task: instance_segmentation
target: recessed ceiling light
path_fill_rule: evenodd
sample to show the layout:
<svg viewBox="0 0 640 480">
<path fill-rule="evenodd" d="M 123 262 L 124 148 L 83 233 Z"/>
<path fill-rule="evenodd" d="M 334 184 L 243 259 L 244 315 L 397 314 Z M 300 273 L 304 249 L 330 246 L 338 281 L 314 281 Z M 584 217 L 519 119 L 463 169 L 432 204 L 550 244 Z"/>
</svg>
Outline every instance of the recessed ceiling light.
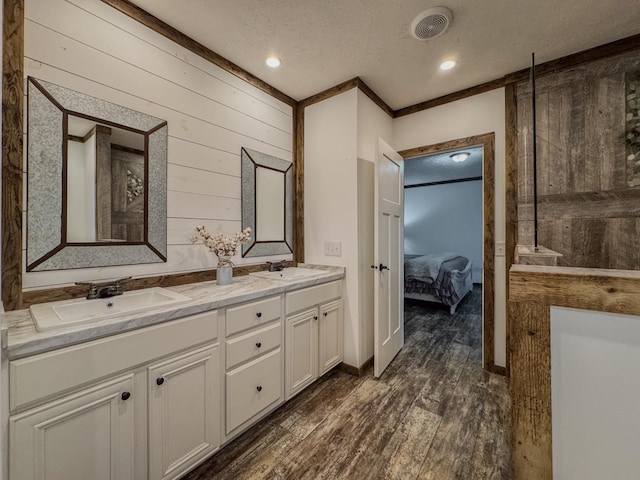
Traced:
<svg viewBox="0 0 640 480">
<path fill-rule="evenodd" d="M 280 66 L 281 65 L 281 61 L 279 58 L 275 57 L 269 57 L 266 59 L 266 63 L 269 67 L 274 68 L 276 68 Z"/>
<path fill-rule="evenodd" d="M 467 152 L 457 152 L 455 153 L 450 155 L 450 157 L 454 162 L 459 163 L 463 162 L 471 155 Z"/>
<path fill-rule="evenodd" d="M 440 69 L 444 71 L 449 70 L 455 67 L 456 66 L 456 62 L 452 60 L 449 60 L 442 63 L 441 62 Z"/>
</svg>

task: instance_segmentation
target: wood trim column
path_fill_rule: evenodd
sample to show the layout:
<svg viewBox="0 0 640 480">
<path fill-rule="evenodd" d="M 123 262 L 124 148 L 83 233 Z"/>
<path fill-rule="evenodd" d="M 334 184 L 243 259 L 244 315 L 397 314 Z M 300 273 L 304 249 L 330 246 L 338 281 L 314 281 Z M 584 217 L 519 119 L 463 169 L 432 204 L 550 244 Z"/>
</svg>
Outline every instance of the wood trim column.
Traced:
<svg viewBox="0 0 640 480">
<path fill-rule="evenodd" d="M 517 208 L 518 182 L 517 137 L 517 91 L 515 83 L 505 84 L 505 221 L 505 267 L 507 274 L 515 261 L 515 253 L 517 242 L 518 217 Z M 510 346 L 509 329 L 511 314 L 511 309 L 509 301 L 509 283 L 507 280 L 506 291 L 507 306 L 506 311 L 506 344 L 507 348 L 506 363 L 506 375 L 510 376 L 510 361 L 509 350 Z"/>
<path fill-rule="evenodd" d="M 293 260 L 294 264 L 303 263 L 305 255 L 304 244 L 304 109 L 299 103 L 293 108 L 294 114 L 294 174 L 294 243 Z"/>
<path fill-rule="evenodd" d="M 3 0 L 3 50 L 2 95 L 2 264 L 2 300 L 5 310 L 20 308 L 22 295 L 22 208 L 23 186 L 23 109 L 24 87 L 23 79 L 24 63 L 24 0 Z"/>
</svg>

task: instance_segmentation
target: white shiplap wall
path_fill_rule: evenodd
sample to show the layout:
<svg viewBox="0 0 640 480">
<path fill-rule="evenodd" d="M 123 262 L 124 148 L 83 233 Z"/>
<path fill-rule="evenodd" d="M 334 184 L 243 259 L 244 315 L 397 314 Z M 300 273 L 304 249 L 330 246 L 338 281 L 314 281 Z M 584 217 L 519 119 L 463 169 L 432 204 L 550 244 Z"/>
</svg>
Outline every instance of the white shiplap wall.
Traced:
<svg viewBox="0 0 640 480">
<path fill-rule="evenodd" d="M 167 120 L 169 129 L 168 152 L 168 257 L 167 263 L 44 272 L 25 272 L 23 255 L 23 289 L 28 290 L 64 285 L 83 280 L 97 280 L 130 275 L 148 276 L 209 269 L 215 265 L 215 257 L 202 246 L 188 241 L 196 224 L 205 224 L 210 231 L 236 232 L 241 226 L 240 148 L 247 147 L 291 161 L 293 133 L 292 108 L 97 0 L 25 0 L 25 73 L 29 75 Z M 266 260 L 262 258 L 243 259 L 238 255 L 234 260 L 236 264 L 256 263 Z M 291 259 L 289 255 L 272 257 L 268 260 Z"/>
</svg>

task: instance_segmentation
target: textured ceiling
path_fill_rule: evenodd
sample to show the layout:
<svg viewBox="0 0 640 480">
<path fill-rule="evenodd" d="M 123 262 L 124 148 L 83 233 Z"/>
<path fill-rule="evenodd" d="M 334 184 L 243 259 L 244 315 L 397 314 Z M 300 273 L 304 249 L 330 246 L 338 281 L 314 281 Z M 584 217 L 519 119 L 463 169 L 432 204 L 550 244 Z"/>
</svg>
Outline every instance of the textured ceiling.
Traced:
<svg viewBox="0 0 640 480">
<path fill-rule="evenodd" d="M 405 186 L 466 178 L 481 177 L 483 174 L 482 170 L 483 147 L 476 147 L 474 148 L 467 148 L 459 151 L 469 152 L 470 156 L 464 162 L 456 163 L 450 157 L 454 152 L 449 152 L 431 155 L 415 158 L 405 161 L 405 172 L 404 176 Z"/>
<path fill-rule="evenodd" d="M 445 2 L 417 0 L 224 0 L 133 0 L 134 3 L 295 99 L 300 100 L 356 76 L 360 77 L 394 110 L 485 82 L 529 66 L 531 52 L 535 50 L 537 63 L 541 63 L 632 35 L 640 33 L 640 0 L 449 0 Z M 428 42 L 419 42 L 411 37 L 409 27 L 413 18 L 427 8 L 444 4 L 453 11 L 454 19 L 450 29 L 442 36 Z M 264 60 L 269 54 L 282 58 L 283 66 L 274 71 L 265 66 Z M 444 59 L 457 59 L 458 67 L 448 72 L 440 72 L 437 67 Z"/>
</svg>

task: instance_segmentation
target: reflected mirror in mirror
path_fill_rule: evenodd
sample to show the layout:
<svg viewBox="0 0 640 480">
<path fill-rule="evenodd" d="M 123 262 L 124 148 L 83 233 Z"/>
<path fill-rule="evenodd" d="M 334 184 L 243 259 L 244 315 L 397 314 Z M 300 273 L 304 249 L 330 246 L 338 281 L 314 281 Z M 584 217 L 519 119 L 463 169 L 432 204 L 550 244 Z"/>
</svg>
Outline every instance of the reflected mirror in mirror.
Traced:
<svg viewBox="0 0 640 480">
<path fill-rule="evenodd" d="M 67 205 L 67 243 L 106 242 L 140 242 L 144 241 L 145 175 L 144 134 L 116 127 L 107 126 L 72 115 L 68 115 L 66 186 Z"/>
<path fill-rule="evenodd" d="M 243 245 L 243 256 L 248 257 L 278 255 L 292 253 L 293 199 L 293 170 L 291 162 L 270 155 L 244 148 L 241 151 L 242 173 L 242 228 L 251 227 L 253 234 L 249 243 Z"/>
<path fill-rule="evenodd" d="M 27 158 L 27 232 L 26 271 L 35 271 L 166 262 L 167 121 L 41 80 L 28 77 Z"/>
</svg>

